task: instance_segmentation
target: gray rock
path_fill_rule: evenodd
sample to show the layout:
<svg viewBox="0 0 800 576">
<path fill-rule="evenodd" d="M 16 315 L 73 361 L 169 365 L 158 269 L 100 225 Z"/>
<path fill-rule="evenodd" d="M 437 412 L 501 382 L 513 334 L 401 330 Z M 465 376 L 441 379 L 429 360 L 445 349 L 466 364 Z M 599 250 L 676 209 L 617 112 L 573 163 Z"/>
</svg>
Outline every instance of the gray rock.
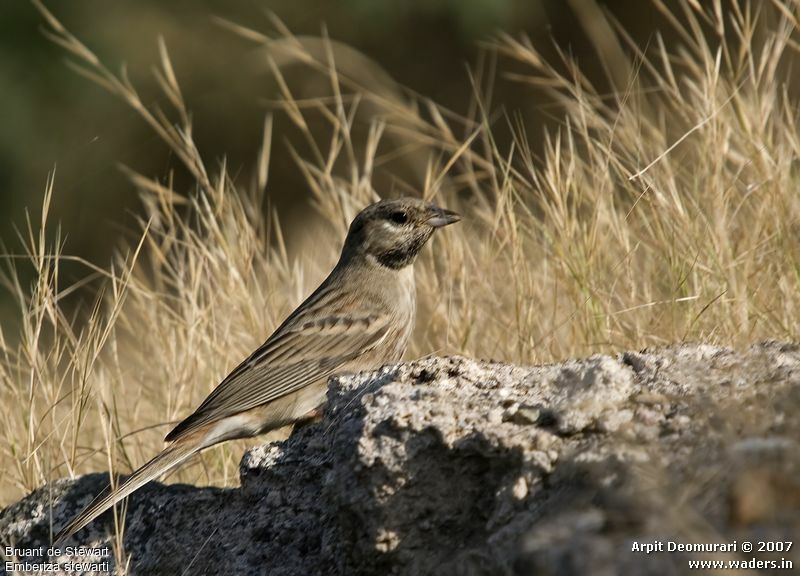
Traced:
<svg viewBox="0 0 800 576">
<path fill-rule="evenodd" d="M 771 554 L 741 551 L 742 542 L 794 542 L 800 528 L 800 347 L 767 342 L 742 352 L 706 345 L 689 345 L 526 368 L 459 358 L 430 358 L 365 374 L 331 379 L 328 408 L 322 421 L 296 430 L 288 440 L 248 450 L 241 462 L 241 488 L 215 489 L 153 483 L 129 498 L 124 542 L 130 574 L 411 575 L 688 574 L 690 560 L 800 560 L 795 549 Z M 104 473 L 45 486 L 0 513 L 0 545 L 44 550 L 28 562 L 46 561 L 52 524 L 59 527 L 104 486 Z M 66 544 L 103 552 L 112 572 L 124 561 L 115 556 L 112 535 L 115 518 L 109 512 Z M 668 552 L 668 544 L 726 544 L 737 541 L 737 552 Z M 77 557 L 65 553 L 48 559 L 62 564 Z M 665 551 L 633 551 L 660 543 Z"/>
</svg>

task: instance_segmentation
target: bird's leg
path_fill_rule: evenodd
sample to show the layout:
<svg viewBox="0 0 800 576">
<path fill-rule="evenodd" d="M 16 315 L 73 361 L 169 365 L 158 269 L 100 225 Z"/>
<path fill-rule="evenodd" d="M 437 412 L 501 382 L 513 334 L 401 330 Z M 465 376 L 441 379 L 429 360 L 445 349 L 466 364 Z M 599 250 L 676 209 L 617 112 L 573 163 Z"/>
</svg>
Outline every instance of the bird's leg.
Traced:
<svg viewBox="0 0 800 576">
<path fill-rule="evenodd" d="M 301 417 L 294 423 L 294 430 L 297 430 L 301 428 L 321 421 L 324 414 L 327 402 L 324 402 Z"/>
</svg>

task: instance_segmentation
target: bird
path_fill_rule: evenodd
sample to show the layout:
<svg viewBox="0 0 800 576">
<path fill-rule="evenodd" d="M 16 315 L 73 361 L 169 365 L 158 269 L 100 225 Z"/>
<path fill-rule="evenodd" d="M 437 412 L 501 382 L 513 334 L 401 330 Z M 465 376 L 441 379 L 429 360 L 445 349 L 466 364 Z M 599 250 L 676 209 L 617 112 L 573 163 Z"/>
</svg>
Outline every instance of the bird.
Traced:
<svg viewBox="0 0 800 576">
<path fill-rule="evenodd" d="M 410 198 L 377 201 L 363 209 L 351 222 L 337 264 L 315 291 L 293 311 L 265 341 L 220 382 L 195 411 L 167 434 L 165 449 L 130 475 L 114 489 L 110 485 L 56 534 L 53 544 L 59 544 L 86 526 L 108 509 L 141 487 L 204 449 L 228 440 L 250 437 L 298 422 L 321 410 L 325 402 L 328 376 L 377 369 L 382 365 L 399 361 L 404 354 L 413 329 L 416 312 L 416 292 L 413 265 L 418 254 L 437 229 L 459 221 L 459 214 L 416 198 Z"/>
</svg>

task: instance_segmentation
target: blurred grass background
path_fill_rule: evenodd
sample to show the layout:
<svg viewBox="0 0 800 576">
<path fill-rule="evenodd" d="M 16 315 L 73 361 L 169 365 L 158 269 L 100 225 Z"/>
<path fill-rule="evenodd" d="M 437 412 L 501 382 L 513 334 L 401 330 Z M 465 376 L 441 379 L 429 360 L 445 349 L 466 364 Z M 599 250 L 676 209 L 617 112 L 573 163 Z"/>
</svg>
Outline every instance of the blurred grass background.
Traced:
<svg viewBox="0 0 800 576">
<path fill-rule="evenodd" d="M 401 84 L 452 110 L 465 111 L 473 95 L 465 69 L 476 61 L 481 43 L 500 31 L 530 35 L 544 56 L 555 58 L 555 45 L 568 48 L 593 80 L 602 86 L 604 77 L 598 56 L 578 18 L 584 0 L 425 0 L 374 2 L 367 0 L 300 0 L 296 2 L 239 0 L 118 0 L 74 0 L 48 3 L 48 7 L 115 72 L 124 63 L 147 104 L 156 90 L 151 71 L 158 58 L 156 37 L 163 35 L 194 121 L 195 138 L 206 159 L 226 159 L 233 178 L 249 177 L 260 141 L 267 100 L 276 98 L 277 86 L 268 71 L 253 65 L 253 46 L 216 24 L 214 15 L 260 30 L 268 27 L 267 12 L 274 12 L 295 35 L 319 35 L 324 24 L 331 38 L 350 45 L 373 59 Z M 64 52 L 41 33 L 43 22 L 30 2 L 16 0 L 0 4 L 0 240 L 14 253 L 19 245 L 14 227 L 24 227 L 25 210 L 40 207 L 47 173 L 58 166 L 51 222 L 60 222 L 67 236 L 67 251 L 103 266 L 134 226 L 132 216 L 142 210 L 136 191 L 118 167 L 119 162 L 150 176 L 161 176 L 174 167 L 178 179 L 187 175 L 149 128 L 121 102 L 66 67 Z M 302 148 L 301 138 L 285 117 L 275 117 L 276 146 L 272 149 L 270 200 L 287 224 L 307 215 L 308 188 L 283 144 L 283 138 Z M 541 134 L 541 125 L 553 119 L 543 91 L 500 80 L 494 88 L 495 98 L 507 111 L 520 111 L 531 136 Z M 603 2 L 603 5 L 644 46 L 663 20 L 651 3 Z M 19 314 L 6 291 L 0 291 L 0 320 L 10 329 Z M 85 275 L 83 267 L 65 261 L 61 273 L 69 280 Z M 495 134 L 501 147 L 511 136 L 501 129 Z M 31 271 L 21 267 L 20 272 L 29 280 Z"/>
</svg>

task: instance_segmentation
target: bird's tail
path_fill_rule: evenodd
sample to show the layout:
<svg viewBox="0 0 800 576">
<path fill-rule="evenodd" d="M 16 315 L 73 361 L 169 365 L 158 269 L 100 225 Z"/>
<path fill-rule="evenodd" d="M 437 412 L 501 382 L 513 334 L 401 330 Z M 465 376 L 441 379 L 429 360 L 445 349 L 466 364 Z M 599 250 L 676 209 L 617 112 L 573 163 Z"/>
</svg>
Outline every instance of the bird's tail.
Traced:
<svg viewBox="0 0 800 576">
<path fill-rule="evenodd" d="M 195 437 L 181 439 L 172 444 L 151 460 L 134 472 L 113 491 L 110 486 L 100 494 L 77 516 L 58 532 L 53 543 L 58 544 L 84 527 L 97 517 L 115 504 L 141 487 L 179 464 L 203 448 L 203 444 Z"/>
</svg>

